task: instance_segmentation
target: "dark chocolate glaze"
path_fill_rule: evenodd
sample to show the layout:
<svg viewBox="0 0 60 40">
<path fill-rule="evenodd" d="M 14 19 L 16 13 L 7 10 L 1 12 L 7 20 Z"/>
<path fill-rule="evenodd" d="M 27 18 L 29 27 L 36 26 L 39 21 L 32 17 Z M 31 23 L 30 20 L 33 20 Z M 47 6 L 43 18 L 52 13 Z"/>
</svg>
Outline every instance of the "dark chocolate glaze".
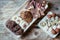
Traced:
<svg viewBox="0 0 60 40">
<path fill-rule="evenodd" d="M 19 26 L 21 25 L 18 25 L 15 21 L 9 20 L 8 20 L 6 24 L 6 27 L 15 34 L 18 35 L 24 34 L 23 33 L 23 29 Z"/>
</svg>

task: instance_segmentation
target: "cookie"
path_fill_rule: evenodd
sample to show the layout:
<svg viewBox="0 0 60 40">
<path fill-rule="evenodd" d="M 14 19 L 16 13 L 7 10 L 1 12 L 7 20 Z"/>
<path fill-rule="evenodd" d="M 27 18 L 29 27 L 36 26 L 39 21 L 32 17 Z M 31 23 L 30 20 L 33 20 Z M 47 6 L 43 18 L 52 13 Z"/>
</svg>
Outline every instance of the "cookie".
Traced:
<svg viewBox="0 0 60 40">
<path fill-rule="evenodd" d="M 30 23 L 32 21 L 33 17 L 32 13 L 29 11 L 23 11 L 22 13 L 21 11 L 20 17 L 28 23 Z"/>
</svg>

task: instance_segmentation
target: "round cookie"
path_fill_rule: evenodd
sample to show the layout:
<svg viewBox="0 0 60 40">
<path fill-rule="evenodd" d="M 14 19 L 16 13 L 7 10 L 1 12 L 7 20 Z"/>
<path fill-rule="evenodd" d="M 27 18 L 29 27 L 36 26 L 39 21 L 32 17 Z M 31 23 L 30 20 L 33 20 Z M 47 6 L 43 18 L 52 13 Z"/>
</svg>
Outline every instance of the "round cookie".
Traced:
<svg viewBox="0 0 60 40">
<path fill-rule="evenodd" d="M 22 11 L 20 15 L 20 17 L 28 23 L 30 23 L 32 21 L 33 17 L 32 13 L 29 11 Z"/>
</svg>

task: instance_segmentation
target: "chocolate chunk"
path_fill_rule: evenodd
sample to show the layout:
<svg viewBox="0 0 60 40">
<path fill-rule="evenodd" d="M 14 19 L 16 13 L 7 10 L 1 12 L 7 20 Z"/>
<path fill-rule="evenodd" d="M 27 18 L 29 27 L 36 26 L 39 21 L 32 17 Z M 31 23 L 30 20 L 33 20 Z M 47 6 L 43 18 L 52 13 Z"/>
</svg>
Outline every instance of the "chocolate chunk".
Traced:
<svg viewBox="0 0 60 40">
<path fill-rule="evenodd" d="M 20 35 L 23 34 L 23 29 L 18 29 L 20 30 L 16 31 L 16 35 Z"/>
<path fill-rule="evenodd" d="M 16 22 L 9 20 L 8 20 L 6 24 L 6 28 L 7 27 L 10 29 L 16 26 L 17 25 Z"/>
</svg>

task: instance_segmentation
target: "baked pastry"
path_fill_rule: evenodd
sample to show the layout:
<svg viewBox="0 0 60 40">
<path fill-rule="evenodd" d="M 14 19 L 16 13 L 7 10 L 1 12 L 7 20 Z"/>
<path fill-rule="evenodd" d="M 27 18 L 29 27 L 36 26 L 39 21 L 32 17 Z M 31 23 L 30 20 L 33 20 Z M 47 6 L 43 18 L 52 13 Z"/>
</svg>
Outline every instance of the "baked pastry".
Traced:
<svg viewBox="0 0 60 40">
<path fill-rule="evenodd" d="M 6 24 L 6 28 L 7 27 L 10 29 L 16 26 L 17 25 L 15 21 L 8 20 Z"/>
<path fill-rule="evenodd" d="M 10 29 L 14 34 L 19 35 L 23 34 L 23 30 L 15 21 L 9 20 L 8 20 L 6 24 L 6 27 Z"/>
<path fill-rule="evenodd" d="M 60 29 L 58 28 L 56 28 L 55 30 L 58 34 L 60 31 Z"/>
<path fill-rule="evenodd" d="M 54 34 L 57 34 L 57 32 L 53 29 L 50 31 Z"/>
<path fill-rule="evenodd" d="M 24 11 L 20 13 L 20 17 L 28 23 L 30 23 L 32 21 L 33 17 L 32 13 L 29 11 Z"/>
</svg>

